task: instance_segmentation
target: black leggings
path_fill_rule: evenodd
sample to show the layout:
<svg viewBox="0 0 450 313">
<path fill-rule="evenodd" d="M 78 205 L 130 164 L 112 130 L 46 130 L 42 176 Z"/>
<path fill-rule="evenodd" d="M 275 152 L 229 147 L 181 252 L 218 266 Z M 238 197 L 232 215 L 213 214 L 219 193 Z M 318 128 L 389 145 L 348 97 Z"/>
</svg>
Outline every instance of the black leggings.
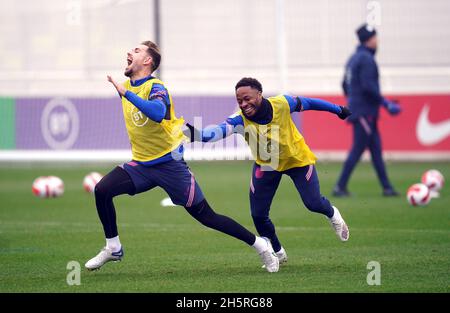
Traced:
<svg viewBox="0 0 450 313">
<path fill-rule="evenodd" d="M 229 235 L 241 240 L 245 242 L 249 245 L 253 245 L 256 238 L 254 234 L 249 231 L 241 225 L 232 219 L 226 216 L 218 214 L 209 206 L 208 202 L 207 203 L 206 198 L 197 204 L 191 207 L 185 207 L 189 214 L 202 224 L 208 227 Z"/>
<path fill-rule="evenodd" d="M 133 195 L 135 192 L 135 187 L 128 173 L 122 168 L 118 166 L 101 179 L 97 184 L 95 188 L 95 196 L 97 211 L 103 226 L 106 239 L 107 238 L 112 238 L 118 236 L 115 208 L 113 202 L 113 197 L 123 194 L 128 194 Z"/>
<path fill-rule="evenodd" d="M 95 196 L 98 215 L 102 223 L 106 239 L 118 236 L 115 208 L 113 202 L 113 197 L 123 194 L 135 195 L 135 186 L 127 172 L 122 167 L 116 167 L 99 182 L 95 188 Z M 255 240 L 255 235 L 238 223 L 229 217 L 218 214 L 214 212 L 205 199 L 193 206 L 185 208 L 191 216 L 204 225 L 208 227 L 229 235 L 241 240 L 250 245 L 254 244 Z"/>
</svg>

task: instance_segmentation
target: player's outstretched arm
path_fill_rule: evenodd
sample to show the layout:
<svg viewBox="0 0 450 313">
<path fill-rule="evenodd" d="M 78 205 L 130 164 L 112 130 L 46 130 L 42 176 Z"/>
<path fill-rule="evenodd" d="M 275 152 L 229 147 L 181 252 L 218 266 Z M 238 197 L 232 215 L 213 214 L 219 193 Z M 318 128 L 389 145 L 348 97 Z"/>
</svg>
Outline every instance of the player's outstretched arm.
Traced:
<svg viewBox="0 0 450 313">
<path fill-rule="evenodd" d="M 190 123 L 186 123 L 186 126 L 187 128 L 183 130 L 184 135 L 190 139 L 190 142 L 199 141 L 201 141 L 201 131 L 197 129 L 192 125 Z"/>
<path fill-rule="evenodd" d="M 197 141 L 208 142 L 213 142 L 218 141 L 225 138 L 233 133 L 232 126 L 225 122 L 218 125 L 210 126 L 202 129 L 198 129 L 189 123 L 186 123 L 187 128 L 183 133 L 189 138 L 191 142 Z"/>
<path fill-rule="evenodd" d="M 119 94 L 119 95 L 123 97 L 125 94 L 127 90 L 126 89 L 124 86 L 118 83 L 109 75 L 107 75 L 107 79 L 115 88 Z"/>
<path fill-rule="evenodd" d="M 142 113 L 152 120 L 159 123 L 164 119 L 167 109 L 165 105 L 162 101 L 158 99 L 150 100 L 146 100 L 141 98 L 132 92 L 128 90 L 122 85 L 118 83 L 108 74 L 107 78 L 110 83 L 112 83 L 121 97 L 124 97 L 140 110 Z"/>
<path fill-rule="evenodd" d="M 344 120 L 352 114 L 352 113 L 348 107 L 346 106 L 340 106 L 341 110 L 341 111 L 342 112 L 337 114 L 340 119 Z"/>
<path fill-rule="evenodd" d="M 303 97 L 301 96 L 297 97 L 285 96 L 288 101 L 290 106 L 291 112 L 298 112 L 310 110 L 323 111 L 327 111 L 336 114 L 339 118 L 344 119 L 351 115 L 351 111 L 345 106 L 340 106 L 324 100 L 320 99 Z"/>
</svg>

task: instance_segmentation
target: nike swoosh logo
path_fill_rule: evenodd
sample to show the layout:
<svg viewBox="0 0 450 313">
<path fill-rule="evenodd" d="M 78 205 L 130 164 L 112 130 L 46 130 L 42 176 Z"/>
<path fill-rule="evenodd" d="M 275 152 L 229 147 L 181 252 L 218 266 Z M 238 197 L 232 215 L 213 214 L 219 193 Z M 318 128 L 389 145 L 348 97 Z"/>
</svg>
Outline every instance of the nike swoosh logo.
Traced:
<svg viewBox="0 0 450 313">
<path fill-rule="evenodd" d="M 442 141 L 447 138 L 450 134 L 450 119 L 436 123 L 431 123 L 428 117 L 430 108 L 426 103 L 419 115 L 416 127 L 416 135 L 418 140 L 421 144 L 427 146 L 434 145 Z"/>
</svg>

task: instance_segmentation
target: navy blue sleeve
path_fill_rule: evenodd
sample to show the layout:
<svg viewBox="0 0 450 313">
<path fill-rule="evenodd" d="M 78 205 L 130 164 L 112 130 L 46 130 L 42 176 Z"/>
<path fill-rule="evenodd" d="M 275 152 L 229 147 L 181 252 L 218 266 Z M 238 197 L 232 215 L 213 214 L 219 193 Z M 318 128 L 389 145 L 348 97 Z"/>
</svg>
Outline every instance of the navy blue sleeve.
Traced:
<svg viewBox="0 0 450 313">
<path fill-rule="evenodd" d="M 377 65 L 374 60 L 368 57 L 364 57 L 361 61 L 360 70 L 360 77 L 361 86 L 364 92 L 369 95 L 376 100 L 379 105 L 383 102 L 383 98 L 381 95 L 379 86 Z"/>
<path fill-rule="evenodd" d="M 345 96 L 348 96 L 349 88 L 349 86 L 351 82 L 352 70 L 350 66 L 350 59 L 345 66 L 345 72 L 342 81 L 341 86 Z"/>
<path fill-rule="evenodd" d="M 297 97 L 295 97 L 288 95 L 284 95 L 285 98 L 288 102 L 290 109 L 290 113 L 297 112 L 299 112 L 299 110 L 297 111 L 299 104 L 299 100 L 298 102 Z"/>
<path fill-rule="evenodd" d="M 341 84 L 343 92 L 345 96 L 348 96 L 348 87 L 345 75 L 344 78 L 345 79 L 343 79 Z"/>
<path fill-rule="evenodd" d="M 341 108 L 337 105 L 321 99 L 303 97 L 299 96 L 300 101 L 301 105 L 300 104 L 300 109 L 296 108 L 296 112 L 303 111 L 311 110 L 322 111 L 327 111 L 332 113 L 337 114 L 341 113 Z"/>
<path fill-rule="evenodd" d="M 166 112 L 164 118 L 165 119 L 169 120 L 170 118 L 170 107 L 171 103 L 168 91 L 167 90 L 162 84 L 153 84 L 152 89 L 149 95 L 149 100 L 153 100 L 158 99 L 164 104 L 166 108 Z"/>
<path fill-rule="evenodd" d="M 138 108 L 142 113 L 152 120 L 159 123 L 163 120 L 165 116 L 167 111 L 166 106 L 160 99 L 148 100 L 143 99 L 138 96 L 131 91 L 127 90 L 125 94 L 125 98 Z"/>
</svg>

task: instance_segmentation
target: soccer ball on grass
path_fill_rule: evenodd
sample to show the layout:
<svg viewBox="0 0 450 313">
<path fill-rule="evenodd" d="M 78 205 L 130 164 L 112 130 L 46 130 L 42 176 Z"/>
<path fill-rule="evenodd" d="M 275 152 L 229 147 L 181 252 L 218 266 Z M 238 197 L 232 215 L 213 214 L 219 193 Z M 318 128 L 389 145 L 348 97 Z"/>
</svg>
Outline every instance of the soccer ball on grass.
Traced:
<svg viewBox="0 0 450 313">
<path fill-rule="evenodd" d="M 99 173 L 97 172 L 91 172 L 84 177 L 83 182 L 83 187 L 85 191 L 90 193 L 94 193 L 96 184 L 104 177 Z"/>
<path fill-rule="evenodd" d="M 425 184 L 419 183 L 413 184 L 415 185 L 410 186 L 407 192 L 407 199 L 410 204 L 414 206 L 423 206 L 429 203 L 431 198 L 429 189 Z"/>
<path fill-rule="evenodd" d="M 32 185 L 32 190 L 33 194 L 41 198 L 45 198 L 58 197 L 62 196 L 64 192 L 64 184 L 62 180 L 58 177 L 54 176 L 42 176 L 35 179 Z"/>
</svg>

